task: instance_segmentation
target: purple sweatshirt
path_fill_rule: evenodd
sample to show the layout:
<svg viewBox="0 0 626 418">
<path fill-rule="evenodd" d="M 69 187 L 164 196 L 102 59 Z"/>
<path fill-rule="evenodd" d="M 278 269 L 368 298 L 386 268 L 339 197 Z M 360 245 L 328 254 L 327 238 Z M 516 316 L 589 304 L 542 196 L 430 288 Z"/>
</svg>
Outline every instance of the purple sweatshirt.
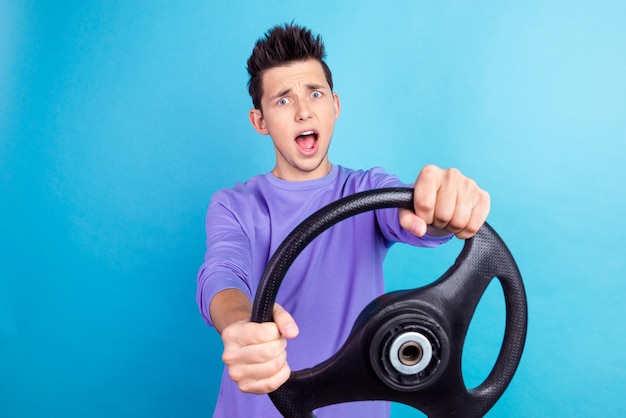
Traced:
<svg viewBox="0 0 626 418">
<path fill-rule="evenodd" d="M 345 341 L 358 314 L 371 301 L 384 292 L 383 259 L 393 242 L 403 242 L 418 246 L 433 247 L 448 241 L 450 237 L 416 237 L 399 226 L 397 209 L 385 209 L 356 215 L 333 226 L 308 245 L 291 266 L 282 283 L 276 301 L 292 314 L 300 329 L 300 335 L 287 343 L 288 362 L 292 372 L 314 366 L 332 356 Z M 204 262 L 199 270 L 197 300 L 202 316 L 208 324 L 212 325 L 208 312 L 211 299 L 219 291 L 230 288 L 239 289 L 253 299 L 267 262 L 285 237 L 303 220 L 320 208 L 343 197 L 362 191 L 386 187 L 408 186 L 395 177 L 377 168 L 366 171 L 357 171 L 334 165 L 326 177 L 310 181 L 294 182 L 280 180 L 270 173 L 253 177 L 243 184 L 237 183 L 233 189 L 223 189 L 213 194 L 206 218 L 207 248 Z M 214 418 L 280 417 L 269 397 L 242 393 L 224 370 Z M 350 402 L 316 410 L 317 418 L 357 416 L 361 418 L 390 416 L 389 402 Z"/>
</svg>

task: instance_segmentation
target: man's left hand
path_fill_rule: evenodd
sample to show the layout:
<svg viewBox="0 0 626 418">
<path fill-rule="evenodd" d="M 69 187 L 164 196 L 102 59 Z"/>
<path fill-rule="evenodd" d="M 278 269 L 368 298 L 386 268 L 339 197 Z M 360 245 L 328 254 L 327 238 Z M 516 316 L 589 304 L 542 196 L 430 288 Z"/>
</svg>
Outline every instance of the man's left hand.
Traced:
<svg viewBox="0 0 626 418">
<path fill-rule="evenodd" d="M 426 234 L 435 235 L 455 234 L 459 239 L 467 239 L 473 236 L 485 222 L 490 209 L 490 197 L 488 193 L 479 187 L 473 179 L 466 177 L 457 169 L 442 169 L 433 165 L 426 165 L 418 176 L 414 186 L 414 212 L 406 209 L 399 209 L 400 225 L 417 236 L 422 236 Z"/>
</svg>

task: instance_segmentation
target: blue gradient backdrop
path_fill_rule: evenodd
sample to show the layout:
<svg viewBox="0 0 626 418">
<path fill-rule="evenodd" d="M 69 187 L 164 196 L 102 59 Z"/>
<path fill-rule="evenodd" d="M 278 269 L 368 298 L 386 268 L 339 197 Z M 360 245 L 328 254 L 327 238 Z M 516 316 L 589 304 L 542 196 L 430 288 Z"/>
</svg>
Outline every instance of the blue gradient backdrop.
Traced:
<svg viewBox="0 0 626 418">
<path fill-rule="evenodd" d="M 376 2 L 198 1 L 0 1 L 0 417 L 205 417 L 211 414 L 218 390 L 221 344 L 217 334 L 202 322 L 195 304 L 195 275 L 203 256 L 205 208 L 213 191 L 272 168 L 273 152 L 269 138 L 258 136 L 248 124 L 245 62 L 257 37 L 272 25 L 294 20 L 323 35 L 343 107 L 331 151 L 331 161 L 356 168 L 383 166 L 410 182 L 425 163 L 459 167 L 491 192 L 493 209 L 489 220 L 508 243 L 526 279 L 530 312 L 528 342 L 519 372 L 489 417 L 623 416 L 625 412 L 626 362 L 625 255 L 626 169 L 626 2 L 618 1 L 437 2 L 433 1 Z M 481 302 L 470 331 L 463 365 L 468 385 L 478 384 L 494 362 L 503 328 L 501 289 L 493 284 Z M 459 242 L 431 251 L 396 246 L 385 265 L 390 289 L 429 283 L 450 264 L 461 246 Z M 394 405 L 393 416 L 423 416 L 400 405 Z"/>
</svg>

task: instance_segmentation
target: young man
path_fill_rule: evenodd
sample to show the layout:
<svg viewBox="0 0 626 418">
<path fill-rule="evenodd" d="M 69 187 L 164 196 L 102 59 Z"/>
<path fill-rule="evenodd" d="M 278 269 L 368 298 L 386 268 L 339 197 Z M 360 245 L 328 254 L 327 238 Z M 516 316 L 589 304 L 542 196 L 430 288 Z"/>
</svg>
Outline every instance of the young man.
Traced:
<svg viewBox="0 0 626 418">
<path fill-rule="evenodd" d="M 358 171 L 331 164 L 328 153 L 335 123 L 340 113 L 340 99 L 333 90 L 332 75 L 324 60 L 324 47 L 319 36 L 313 36 L 309 30 L 292 24 L 273 28 L 257 42 L 248 63 L 249 89 L 254 105 L 248 116 L 256 132 L 271 136 L 277 161 L 272 171 L 219 191 L 212 198 L 206 219 L 207 247 L 205 260 L 198 274 L 198 302 L 203 318 L 223 336 L 225 368 L 214 417 L 269 417 L 280 416 L 266 394 L 277 389 L 289 378 L 291 371 L 314 366 L 334 354 L 345 341 L 358 314 L 368 303 L 384 291 L 382 260 L 391 244 L 399 241 L 419 246 L 433 247 L 448 241 L 454 233 L 462 239 L 471 237 L 484 223 L 490 208 L 489 195 L 457 170 L 425 166 L 414 183 L 415 211 L 390 209 L 364 213 L 339 223 L 314 240 L 297 258 L 283 281 L 274 311 L 274 322 L 261 324 L 250 322 L 252 302 L 266 264 L 277 247 L 293 228 L 318 209 L 342 197 L 366 190 L 404 185 L 398 178 L 378 169 Z M 391 413 L 387 402 L 357 402 L 330 406 L 316 411 L 317 417 L 386 417 Z"/>
</svg>

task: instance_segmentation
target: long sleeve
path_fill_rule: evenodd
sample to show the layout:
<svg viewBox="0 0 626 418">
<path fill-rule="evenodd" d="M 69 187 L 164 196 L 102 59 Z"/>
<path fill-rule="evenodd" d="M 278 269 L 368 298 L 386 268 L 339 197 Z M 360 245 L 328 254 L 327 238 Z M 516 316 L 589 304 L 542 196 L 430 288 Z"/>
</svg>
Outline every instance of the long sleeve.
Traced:
<svg viewBox="0 0 626 418">
<path fill-rule="evenodd" d="M 250 241 L 237 219 L 235 214 L 230 210 L 228 200 L 223 194 L 217 193 L 212 198 L 206 217 L 206 248 L 205 259 L 199 271 L 197 279 L 198 288 L 197 293 L 197 301 L 204 319 L 209 325 L 213 326 L 209 313 L 209 304 L 214 295 L 222 290 L 230 288 L 239 289 L 251 297 L 250 280 L 250 275 L 252 260 Z"/>
</svg>

